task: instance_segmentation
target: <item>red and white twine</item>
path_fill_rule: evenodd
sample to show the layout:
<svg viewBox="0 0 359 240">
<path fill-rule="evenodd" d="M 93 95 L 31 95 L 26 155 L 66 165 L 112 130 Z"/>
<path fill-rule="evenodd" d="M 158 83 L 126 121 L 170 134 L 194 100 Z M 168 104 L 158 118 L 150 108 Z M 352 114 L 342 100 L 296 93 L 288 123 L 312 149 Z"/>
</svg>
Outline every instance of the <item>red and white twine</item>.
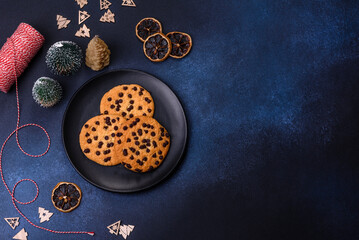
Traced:
<svg viewBox="0 0 359 240">
<path fill-rule="evenodd" d="M 13 83 L 15 83 L 16 89 L 17 111 L 17 118 L 16 129 L 7 137 L 2 146 L 0 152 L 0 172 L 2 181 L 6 189 L 10 195 L 15 208 L 23 218 L 33 226 L 40 229 L 54 233 L 63 234 L 88 234 L 93 236 L 95 232 L 79 231 L 61 231 L 53 230 L 39 226 L 30 221 L 19 209 L 16 203 L 24 205 L 27 205 L 34 202 L 37 198 L 39 194 L 39 189 L 37 183 L 31 179 L 22 179 L 16 183 L 11 191 L 5 181 L 2 166 L 2 159 L 4 147 L 10 138 L 15 134 L 17 145 L 19 148 L 25 155 L 36 158 L 45 155 L 48 151 L 50 147 L 50 137 L 47 131 L 41 126 L 34 123 L 30 123 L 19 126 L 20 124 L 20 110 L 17 78 L 25 69 L 30 61 L 36 54 L 41 47 L 44 41 L 44 37 L 39 32 L 29 25 L 24 23 L 21 23 L 13 35 L 9 38 L 0 51 L 0 90 L 4 92 L 8 91 Z M 46 149 L 42 154 L 34 155 L 25 152 L 21 146 L 18 137 L 18 130 L 29 126 L 34 126 L 39 128 L 46 134 L 48 141 L 48 145 Z M 36 188 L 36 196 L 31 201 L 25 202 L 21 202 L 15 198 L 15 190 L 18 184 L 25 181 L 32 182 Z"/>
</svg>

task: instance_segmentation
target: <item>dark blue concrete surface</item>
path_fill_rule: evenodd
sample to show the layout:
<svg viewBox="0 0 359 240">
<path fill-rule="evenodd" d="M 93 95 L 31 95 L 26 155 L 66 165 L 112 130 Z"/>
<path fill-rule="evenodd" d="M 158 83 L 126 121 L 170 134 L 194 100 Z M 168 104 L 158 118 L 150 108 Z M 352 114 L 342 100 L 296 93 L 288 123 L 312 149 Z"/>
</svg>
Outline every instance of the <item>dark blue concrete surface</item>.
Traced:
<svg viewBox="0 0 359 240">
<path fill-rule="evenodd" d="M 98 189 L 81 178 L 68 161 L 61 142 L 61 120 L 70 97 L 86 81 L 97 74 L 85 67 L 73 77 L 56 77 L 64 88 L 64 100 L 52 109 L 42 109 L 31 99 L 31 91 L 34 81 L 41 76 L 54 77 L 45 66 L 45 51 L 57 40 L 73 40 L 85 48 L 89 40 L 76 38 L 78 7 L 73 0 L 59 1 L 18 1 L 2 0 L 0 11 L 0 43 L 5 42 L 20 22 L 27 22 L 39 30 L 46 38 L 45 45 L 19 80 L 22 123 L 35 122 L 41 124 L 49 131 L 52 141 L 50 152 L 39 160 L 22 155 L 13 138 L 5 148 L 3 164 L 6 180 L 11 188 L 20 178 L 32 178 L 38 183 L 40 190 L 39 198 L 34 204 L 19 207 L 31 220 L 38 223 L 37 207 L 45 207 L 55 213 L 51 220 L 40 226 L 63 230 L 89 230 L 97 232 L 95 237 L 85 236 L 56 235 L 33 228 L 21 218 L 19 230 L 24 226 L 29 234 L 28 239 L 121 239 L 108 233 L 106 226 L 120 219 L 126 224 L 137 226 L 129 239 L 359 239 L 359 234 L 359 32 L 359 6 L 357 1 L 312 0 L 294 1 L 279 0 L 217 1 L 212 0 L 154 1 L 135 0 L 137 8 L 120 7 L 121 0 L 112 0 L 111 10 L 116 14 L 116 24 L 104 24 L 97 21 L 104 12 L 100 12 L 98 1 L 89 0 L 89 4 L 83 8 L 93 16 L 85 22 L 91 29 L 91 35 L 99 34 L 108 44 L 112 52 L 110 70 L 129 68 L 145 71 L 161 79 L 172 88 L 182 102 L 188 118 L 189 138 L 187 150 L 182 162 L 171 176 L 155 187 L 143 192 L 128 194 L 116 194 Z M 144 57 L 141 44 L 135 37 L 134 28 L 138 20 L 148 16 L 156 17 L 162 22 L 165 32 L 176 30 L 187 32 L 192 36 L 194 43 L 191 53 L 182 60 L 169 59 L 156 65 Z M 83 200 L 79 208 L 68 214 L 60 213 L 53 208 L 50 199 L 51 189 L 60 181 L 73 181 L 83 189 Z M 0 93 L 0 140 L 4 140 L 16 124 L 15 90 L 7 94 Z M 25 150 L 39 154 L 45 149 L 46 139 L 39 130 L 32 128 L 21 131 L 20 137 Z M 4 187 L 0 184 L 0 218 L 18 216 Z M 17 195 L 20 200 L 30 200 L 35 192 L 32 185 L 25 183 L 18 188 Z M 17 233 L 0 219 L 0 239 L 10 239 Z M 57 31 L 56 14 L 60 14 L 73 20 L 67 29 Z"/>
</svg>

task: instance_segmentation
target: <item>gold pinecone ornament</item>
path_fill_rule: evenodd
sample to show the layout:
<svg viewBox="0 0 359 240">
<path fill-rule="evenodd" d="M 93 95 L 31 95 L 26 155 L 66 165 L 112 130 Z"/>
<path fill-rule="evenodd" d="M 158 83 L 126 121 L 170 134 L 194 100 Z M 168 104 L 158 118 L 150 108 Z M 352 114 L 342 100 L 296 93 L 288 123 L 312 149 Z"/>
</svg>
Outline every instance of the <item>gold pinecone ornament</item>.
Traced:
<svg viewBox="0 0 359 240">
<path fill-rule="evenodd" d="M 109 65 L 110 61 L 110 55 L 111 53 L 106 43 L 96 35 L 89 43 L 87 48 L 86 51 L 86 65 L 93 70 L 96 71 L 102 70 L 104 68 Z"/>
</svg>

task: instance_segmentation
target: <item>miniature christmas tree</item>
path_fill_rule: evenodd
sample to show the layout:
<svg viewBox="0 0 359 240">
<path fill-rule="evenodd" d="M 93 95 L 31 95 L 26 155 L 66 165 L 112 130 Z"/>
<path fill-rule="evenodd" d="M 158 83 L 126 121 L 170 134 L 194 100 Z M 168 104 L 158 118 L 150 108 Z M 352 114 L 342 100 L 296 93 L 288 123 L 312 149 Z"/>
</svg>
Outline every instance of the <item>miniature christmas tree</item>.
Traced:
<svg viewBox="0 0 359 240">
<path fill-rule="evenodd" d="M 45 107 L 51 107 L 53 106 L 61 100 L 62 96 L 62 88 L 60 84 L 55 80 L 50 78 L 44 77 L 40 77 L 35 83 L 32 90 L 32 95 L 34 99 L 40 106 Z"/>
<path fill-rule="evenodd" d="M 67 76 L 72 74 L 79 70 L 82 64 L 82 58 L 83 60 L 82 52 L 81 48 L 75 43 L 70 41 L 59 41 L 52 45 L 49 49 L 46 56 L 46 63 L 49 68 L 54 74 L 58 75 Z"/>
<path fill-rule="evenodd" d="M 110 53 L 111 53 L 106 44 L 103 40 L 102 40 L 96 35 L 89 43 L 87 48 L 86 51 L 86 65 L 92 69 L 92 70 L 97 71 L 101 70 L 105 67 L 109 65 L 110 61 Z"/>
</svg>

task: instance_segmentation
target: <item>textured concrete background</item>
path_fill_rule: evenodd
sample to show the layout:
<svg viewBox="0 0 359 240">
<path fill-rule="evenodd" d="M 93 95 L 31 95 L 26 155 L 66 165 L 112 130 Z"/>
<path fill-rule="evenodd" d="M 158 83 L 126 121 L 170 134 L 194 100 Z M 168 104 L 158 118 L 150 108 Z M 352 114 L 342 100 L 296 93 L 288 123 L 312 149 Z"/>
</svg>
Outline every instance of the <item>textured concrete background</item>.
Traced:
<svg viewBox="0 0 359 240">
<path fill-rule="evenodd" d="M 97 74 L 85 67 L 73 77 L 56 77 L 64 88 L 64 100 L 52 109 L 42 109 L 32 100 L 31 91 L 34 81 L 41 76 L 53 76 L 46 67 L 44 58 L 48 48 L 57 40 L 74 40 L 85 49 L 89 39 L 78 39 L 74 35 L 78 28 L 77 19 L 78 7 L 73 0 L 57 1 L 19 1 L 1 0 L 0 17 L 0 43 L 5 42 L 20 22 L 27 22 L 39 30 L 46 38 L 45 45 L 19 80 L 22 123 L 37 122 L 49 131 L 52 143 L 49 153 L 40 159 L 27 158 L 16 146 L 15 139 L 11 139 L 4 152 L 3 166 L 6 180 L 11 188 L 21 178 L 32 178 L 39 184 L 40 192 L 38 200 L 29 206 L 19 206 L 28 218 L 38 223 L 37 208 L 41 206 L 54 212 L 54 216 L 42 226 L 60 230 L 88 230 L 97 232 L 95 236 L 56 235 L 36 229 L 22 219 L 16 232 L 0 219 L 0 239 L 10 239 L 24 226 L 32 239 L 121 239 L 108 233 L 106 226 L 120 219 L 125 223 L 137 226 L 128 239 L 357 239 L 359 235 L 359 112 L 359 17 L 358 1 L 311 0 L 295 1 L 278 0 L 219 1 L 189 0 L 175 1 L 161 0 L 153 1 L 135 0 L 137 8 L 121 8 L 121 0 L 112 0 L 111 10 L 116 14 L 116 24 L 104 24 L 97 21 L 105 11 L 100 11 L 98 1 L 89 0 L 89 4 L 83 8 L 93 16 L 85 22 L 93 35 L 98 34 L 109 46 L 112 52 L 110 70 L 129 68 L 145 71 L 159 78 L 171 87 L 180 99 L 187 114 L 189 129 L 188 147 L 182 162 L 171 176 L 150 190 L 129 194 L 116 194 L 98 189 L 82 179 L 72 167 L 65 154 L 61 139 L 61 120 L 70 97 L 83 83 Z M 192 36 L 194 43 L 191 53 L 182 60 L 169 59 L 156 65 L 144 57 L 141 44 L 134 35 L 134 27 L 139 20 L 148 16 L 156 17 L 162 22 L 165 32 L 176 30 L 187 32 Z M 78 209 L 66 215 L 54 209 L 50 200 L 51 189 L 60 181 L 73 181 L 83 189 L 83 200 Z M 7 94 L 0 93 L 0 139 L 4 140 L 16 124 L 15 90 Z M 45 149 L 46 139 L 37 128 L 21 130 L 20 137 L 24 149 L 32 153 L 40 153 Z M 18 216 L 4 187 L 0 184 L 0 218 Z M 16 195 L 21 201 L 30 200 L 34 194 L 34 186 L 25 183 L 17 189 Z M 56 13 L 73 20 L 67 29 L 57 30 Z"/>
</svg>

